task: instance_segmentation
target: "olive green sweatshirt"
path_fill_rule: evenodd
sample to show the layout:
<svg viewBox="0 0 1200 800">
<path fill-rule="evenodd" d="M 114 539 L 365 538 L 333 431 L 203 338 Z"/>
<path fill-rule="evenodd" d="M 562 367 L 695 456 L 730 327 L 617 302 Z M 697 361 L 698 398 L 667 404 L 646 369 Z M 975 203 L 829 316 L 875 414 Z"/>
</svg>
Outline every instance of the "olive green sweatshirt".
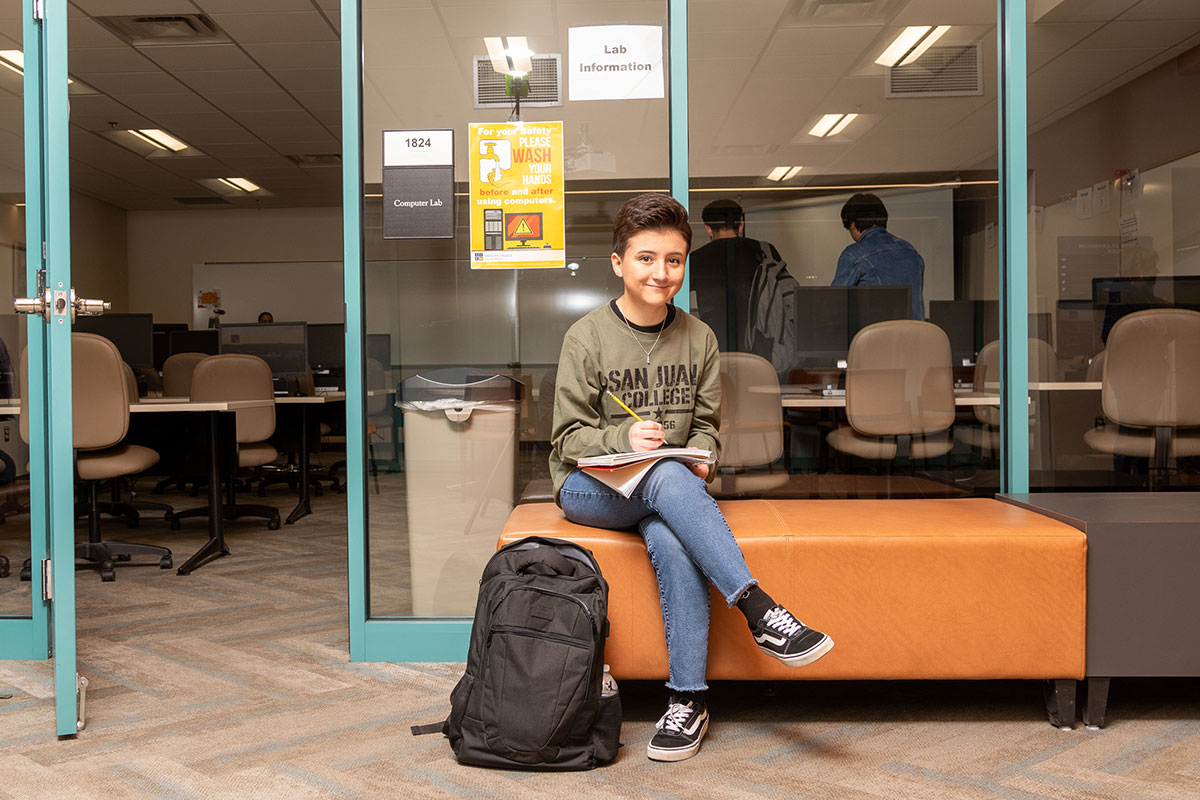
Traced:
<svg viewBox="0 0 1200 800">
<path fill-rule="evenodd" d="M 658 325 L 648 328 L 627 324 L 612 301 L 582 317 L 566 332 L 559 361 L 551 439 L 553 450 L 549 460 L 556 501 L 560 489 L 580 457 L 630 451 L 628 432 L 635 420 L 604 392 L 609 389 L 644 420 L 661 422 L 665 432 L 665 445 L 704 448 L 719 456 L 718 426 L 720 397 L 719 354 L 715 336 L 709 327 L 684 311 L 670 306 L 666 325 L 658 337 Z M 709 470 L 710 481 L 716 472 L 715 463 Z"/>
</svg>

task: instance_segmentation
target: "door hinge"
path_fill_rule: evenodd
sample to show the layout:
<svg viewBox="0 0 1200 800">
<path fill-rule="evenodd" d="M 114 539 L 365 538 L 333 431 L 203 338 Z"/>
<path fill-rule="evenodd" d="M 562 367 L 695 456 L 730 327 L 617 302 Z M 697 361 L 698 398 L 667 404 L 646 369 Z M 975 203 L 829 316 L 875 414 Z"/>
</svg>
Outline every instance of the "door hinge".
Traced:
<svg viewBox="0 0 1200 800">
<path fill-rule="evenodd" d="M 33 0 L 33 19 L 40 20 L 44 20 L 44 0 Z"/>
<path fill-rule="evenodd" d="M 44 602 L 53 600 L 52 576 L 52 565 L 50 559 L 45 559 L 41 561 L 42 583 L 42 593 Z"/>
</svg>

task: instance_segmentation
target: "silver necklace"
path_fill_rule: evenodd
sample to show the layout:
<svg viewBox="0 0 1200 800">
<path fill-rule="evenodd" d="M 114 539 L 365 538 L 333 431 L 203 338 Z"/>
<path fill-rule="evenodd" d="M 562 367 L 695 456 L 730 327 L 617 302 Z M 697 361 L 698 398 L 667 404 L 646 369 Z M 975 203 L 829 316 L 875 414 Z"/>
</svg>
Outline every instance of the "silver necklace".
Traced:
<svg viewBox="0 0 1200 800">
<path fill-rule="evenodd" d="M 642 346 L 641 342 L 637 338 L 628 319 L 622 313 L 622 316 L 632 337 L 639 348 L 646 356 L 646 364 L 649 365 L 651 360 L 651 354 L 657 345 L 665 326 L 667 319 L 670 315 L 668 313 L 660 324 L 657 336 L 654 342 L 648 350 Z"/>
</svg>

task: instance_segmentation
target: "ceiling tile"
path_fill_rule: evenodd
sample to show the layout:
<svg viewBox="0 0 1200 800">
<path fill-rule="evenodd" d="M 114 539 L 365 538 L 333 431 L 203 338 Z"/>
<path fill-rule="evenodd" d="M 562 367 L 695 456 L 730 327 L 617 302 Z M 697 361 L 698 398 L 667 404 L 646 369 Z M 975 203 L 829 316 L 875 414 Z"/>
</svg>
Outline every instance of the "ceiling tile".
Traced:
<svg viewBox="0 0 1200 800">
<path fill-rule="evenodd" d="M 178 80 L 163 71 L 142 73 L 108 73 L 83 76 L 86 81 L 100 91 L 119 99 L 125 97 L 148 93 L 172 93 L 180 91 L 182 87 Z"/>
<path fill-rule="evenodd" d="M 1200 30 L 1200 9 L 1197 9 L 1196 18 L 1191 20 L 1121 21 L 1111 22 L 1083 40 L 1078 46 L 1082 50 L 1141 48 L 1152 47 L 1164 48 L 1177 44 Z"/>
<path fill-rule="evenodd" d="M 220 94 L 210 92 L 205 95 L 210 102 L 218 108 L 227 113 L 242 112 L 259 112 L 292 111 L 303 113 L 300 105 L 293 97 L 280 89 L 273 92 L 255 92 Z"/>
<path fill-rule="evenodd" d="M 335 40 L 337 35 L 324 16 L 309 6 L 310 10 L 304 12 L 250 13 L 214 14 L 213 19 L 230 37 L 241 44 L 283 42 L 315 42 Z"/>
<path fill-rule="evenodd" d="M 160 67 L 130 47 L 106 47 L 104 48 L 72 48 L 69 52 L 69 73 L 86 78 L 94 73 L 117 73 L 158 72 Z"/>
<path fill-rule="evenodd" d="M 278 69 L 270 70 L 270 74 L 281 84 L 290 91 L 340 91 L 341 85 L 341 79 L 340 68 L 320 68 L 316 69 Z"/>
<path fill-rule="evenodd" d="M 244 45 L 246 52 L 262 66 L 271 69 L 322 67 L 340 67 L 340 43 L 336 41 L 324 42 L 253 44 Z"/>
<path fill-rule="evenodd" d="M 144 53 L 165 69 L 173 71 L 202 70 L 241 70 L 255 67 L 254 63 L 238 46 L 231 44 L 193 44 L 173 46 L 156 46 L 152 48 L 143 48 Z"/>
<path fill-rule="evenodd" d="M 126 104 L 135 111 L 148 117 L 156 118 L 164 114 L 213 112 L 218 111 L 210 103 L 197 94 L 190 92 L 178 92 L 166 94 L 142 94 L 126 98 Z"/>
<path fill-rule="evenodd" d="M 112 33 L 102 25 L 87 17 L 79 17 L 71 20 L 68 25 L 68 42 L 71 58 L 73 58 L 77 48 L 111 47 L 127 47 L 126 43 Z"/>
<path fill-rule="evenodd" d="M 279 84 L 266 73 L 258 68 L 242 70 L 190 71 L 184 70 L 174 71 L 175 75 L 194 90 L 202 94 L 212 93 L 255 92 L 271 91 L 279 89 Z"/>
<path fill-rule="evenodd" d="M 1142 0 L 1142 2 L 1132 8 L 1121 17 L 1122 20 L 1133 19 L 1169 19 L 1182 20 L 1189 19 L 1193 20 L 1200 16 L 1200 8 L 1195 0 Z"/>
<path fill-rule="evenodd" d="M 253 7 L 256 11 L 265 12 L 310 11 L 313 7 L 312 0 L 254 0 Z M 248 5 L 246 0 L 193 0 L 193 2 L 209 14 L 218 14 L 236 12 L 244 12 Z"/>
<path fill-rule="evenodd" d="M 158 15 L 175 15 L 196 13 L 196 7 L 188 0 L 72 0 L 73 4 L 91 16 Z"/>
</svg>

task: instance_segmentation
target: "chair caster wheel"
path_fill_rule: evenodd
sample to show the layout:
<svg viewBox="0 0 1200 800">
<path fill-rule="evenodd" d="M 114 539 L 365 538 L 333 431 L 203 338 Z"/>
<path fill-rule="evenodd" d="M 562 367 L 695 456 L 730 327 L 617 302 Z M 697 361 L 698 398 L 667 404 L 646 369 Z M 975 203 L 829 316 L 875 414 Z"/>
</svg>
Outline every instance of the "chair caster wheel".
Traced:
<svg viewBox="0 0 1200 800">
<path fill-rule="evenodd" d="M 172 516 L 169 520 L 169 526 L 171 531 L 177 531 L 181 529 L 181 524 L 179 520 Z"/>
<path fill-rule="evenodd" d="M 173 564 L 171 555 L 161 556 L 159 564 L 161 569 L 168 569 L 172 568 Z"/>
<path fill-rule="evenodd" d="M 111 568 L 106 569 L 101 569 L 101 575 L 102 581 L 106 582 L 110 582 L 115 581 L 115 571 Z"/>
<path fill-rule="evenodd" d="M 131 561 L 132 558 L 130 554 L 119 554 L 115 557 L 118 561 L 125 562 Z"/>
<path fill-rule="evenodd" d="M 276 530 L 280 529 L 281 525 L 281 521 L 279 517 L 274 517 L 268 521 L 268 525 L 267 526 L 269 530 Z"/>
<path fill-rule="evenodd" d="M 10 572 L 10 567 L 6 566 L 2 566 L 4 567 L 0 567 L 0 578 L 4 578 L 9 576 Z"/>
<path fill-rule="evenodd" d="M 23 567 L 19 572 L 19 579 L 22 581 L 31 581 L 31 569 L 27 567 Z"/>
</svg>

